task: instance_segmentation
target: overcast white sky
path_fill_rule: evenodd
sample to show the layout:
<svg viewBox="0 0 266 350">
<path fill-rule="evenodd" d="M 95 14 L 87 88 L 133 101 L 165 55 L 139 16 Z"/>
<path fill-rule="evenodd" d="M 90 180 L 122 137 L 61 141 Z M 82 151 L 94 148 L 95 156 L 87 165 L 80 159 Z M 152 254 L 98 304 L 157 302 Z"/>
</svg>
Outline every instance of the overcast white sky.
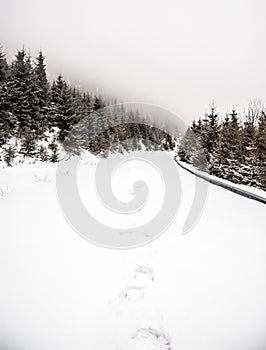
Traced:
<svg viewBox="0 0 266 350">
<path fill-rule="evenodd" d="M 23 45 L 34 54 L 41 48 L 47 57 L 48 71 L 52 77 L 59 73 L 74 81 L 80 80 L 83 86 L 97 87 L 108 95 L 117 96 L 125 101 L 139 101 L 153 103 L 173 111 L 187 121 L 203 113 L 214 99 L 220 111 L 225 111 L 233 105 L 243 111 L 249 100 L 255 98 L 265 100 L 266 86 L 266 0 L 260 0 L 93 0 L 45 0 L 0 0 L 0 42 L 9 55 L 14 55 L 16 49 Z"/>
</svg>

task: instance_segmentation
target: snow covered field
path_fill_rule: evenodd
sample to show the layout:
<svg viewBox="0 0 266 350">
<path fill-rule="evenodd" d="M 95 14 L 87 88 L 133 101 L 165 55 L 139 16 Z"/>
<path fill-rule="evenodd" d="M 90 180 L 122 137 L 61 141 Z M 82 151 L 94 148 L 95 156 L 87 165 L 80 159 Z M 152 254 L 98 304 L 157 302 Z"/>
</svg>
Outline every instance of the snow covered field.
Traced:
<svg viewBox="0 0 266 350">
<path fill-rule="evenodd" d="M 208 201 L 199 222 L 188 235 L 182 235 L 182 229 L 193 199 L 195 177 L 176 165 L 182 181 L 182 197 L 181 208 L 175 221 L 164 234 L 154 241 L 142 247 L 129 250 L 114 250 L 99 247 L 90 243 L 74 232 L 65 220 L 58 202 L 55 183 L 56 165 L 41 163 L 31 164 L 21 164 L 9 169 L 1 163 L 0 180 L 0 207 L 1 213 L 0 258 L 0 349 L 7 350 L 200 350 L 266 350 L 266 258 L 265 205 L 239 196 L 216 186 L 209 185 Z M 79 173 L 79 186 L 84 203 L 101 220 L 118 227 L 141 225 L 156 213 L 163 196 L 161 179 L 137 162 L 129 177 L 128 167 L 118 172 L 113 182 L 114 191 L 121 200 L 129 200 L 132 194 L 132 180 L 141 174 L 150 187 L 151 197 L 147 205 L 150 209 L 136 213 L 134 217 L 120 218 L 101 207 L 90 181 L 97 164 L 97 159 L 92 156 L 81 166 Z"/>
</svg>

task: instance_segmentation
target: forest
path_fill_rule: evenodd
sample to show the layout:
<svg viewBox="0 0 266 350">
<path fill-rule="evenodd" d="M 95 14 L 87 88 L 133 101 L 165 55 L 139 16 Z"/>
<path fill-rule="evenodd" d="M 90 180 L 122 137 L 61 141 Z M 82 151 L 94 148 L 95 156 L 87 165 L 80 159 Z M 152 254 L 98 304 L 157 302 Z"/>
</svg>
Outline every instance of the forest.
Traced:
<svg viewBox="0 0 266 350">
<path fill-rule="evenodd" d="M 8 166 L 12 166 L 14 159 L 18 156 L 35 158 L 44 161 L 58 162 L 59 158 L 59 146 L 64 144 L 69 151 L 76 153 L 82 148 L 88 149 L 95 154 L 104 154 L 108 151 L 120 151 L 144 148 L 148 150 L 155 149 L 173 149 L 175 144 L 170 136 L 164 130 L 163 124 L 160 128 L 153 127 L 151 122 L 141 122 L 145 118 L 132 111 L 128 112 L 121 106 L 117 108 L 117 114 L 122 117 L 118 120 L 116 115 L 108 115 L 104 108 L 109 105 L 116 104 L 116 100 L 110 101 L 99 95 L 95 96 L 87 92 L 82 91 L 66 82 L 60 73 L 55 81 L 49 82 L 47 76 L 45 58 L 42 52 L 34 59 L 23 49 L 19 50 L 11 63 L 7 62 L 4 52 L 0 50 L 0 139 L 1 159 L 6 162 Z M 73 144 L 69 148 L 68 135 L 73 139 L 73 134 L 78 134 L 73 150 Z M 74 132 L 70 133 L 75 126 Z"/>
<path fill-rule="evenodd" d="M 193 121 L 192 125 L 188 129 L 179 146 L 178 154 L 181 160 L 191 164 L 201 170 L 206 171 L 210 174 L 233 182 L 238 184 L 242 184 L 259 188 L 266 190 L 266 111 L 262 103 L 258 101 L 252 101 L 241 118 L 235 109 L 221 118 L 212 105 L 210 112 L 205 114 L 204 117 Z"/>
<path fill-rule="evenodd" d="M 59 151 L 62 144 L 67 152 L 75 154 L 84 148 L 97 155 L 107 156 L 111 152 L 126 152 L 143 149 L 148 151 L 157 150 L 173 150 L 177 149 L 180 160 L 191 164 L 195 167 L 218 177 L 237 183 L 260 188 L 266 191 L 266 111 L 262 103 L 257 101 L 251 102 L 243 116 L 234 109 L 223 117 L 218 114 L 215 107 L 211 107 L 210 112 L 194 121 L 182 138 L 175 130 L 169 130 L 162 120 L 160 125 L 154 125 L 153 121 L 135 111 L 127 111 L 122 104 L 117 107 L 117 114 L 105 112 L 105 107 L 116 104 L 116 100 L 108 100 L 103 96 L 95 95 L 72 86 L 65 80 L 61 74 L 53 81 L 48 81 L 44 54 L 40 51 L 37 57 L 33 58 L 23 48 L 18 50 L 12 62 L 8 62 L 4 52 L 0 48 L 0 158 L 9 166 L 14 165 L 17 158 L 20 162 L 27 157 L 44 161 L 56 162 L 60 160 Z"/>
</svg>

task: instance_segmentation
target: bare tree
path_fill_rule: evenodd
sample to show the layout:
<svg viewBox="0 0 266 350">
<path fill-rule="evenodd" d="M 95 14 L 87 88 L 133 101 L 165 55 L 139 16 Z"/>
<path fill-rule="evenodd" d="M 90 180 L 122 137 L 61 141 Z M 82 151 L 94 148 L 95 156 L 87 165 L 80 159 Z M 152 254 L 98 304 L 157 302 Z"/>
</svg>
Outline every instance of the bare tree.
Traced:
<svg viewBox="0 0 266 350">
<path fill-rule="evenodd" d="M 253 126 L 257 125 L 257 122 L 261 114 L 264 109 L 264 106 L 261 100 L 258 100 L 258 101 L 254 99 L 255 100 L 250 101 L 247 111 L 245 114 L 246 116 L 247 122 L 252 124 Z"/>
</svg>

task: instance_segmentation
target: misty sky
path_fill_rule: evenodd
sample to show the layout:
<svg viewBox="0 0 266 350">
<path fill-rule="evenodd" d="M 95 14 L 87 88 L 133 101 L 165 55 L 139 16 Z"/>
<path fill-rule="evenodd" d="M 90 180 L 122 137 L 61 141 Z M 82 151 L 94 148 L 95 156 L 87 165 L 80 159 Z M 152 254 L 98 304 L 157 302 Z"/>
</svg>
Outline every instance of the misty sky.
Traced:
<svg viewBox="0 0 266 350">
<path fill-rule="evenodd" d="M 249 101 L 254 98 L 265 100 L 266 82 L 266 0 L 260 0 L 134 0 L 77 0 L 73 1 L 63 0 L 52 1 L 26 0 L 0 0 L 0 42 L 10 58 L 14 55 L 17 48 L 21 48 L 23 44 L 34 56 L 41 47 L 47 57 L 48 72 L 51 78 L 60 73 L 73 82 L 80 82 L 82 86 L 96 88 L 108 95 L 116 96 L 125 101 L 139 101 L 157 104 L 176 113 L 187 121 L 203 113 L 214 100 L 220 111 L 224 112 L 234 106 L 242 111 Z"/>
</svg>

